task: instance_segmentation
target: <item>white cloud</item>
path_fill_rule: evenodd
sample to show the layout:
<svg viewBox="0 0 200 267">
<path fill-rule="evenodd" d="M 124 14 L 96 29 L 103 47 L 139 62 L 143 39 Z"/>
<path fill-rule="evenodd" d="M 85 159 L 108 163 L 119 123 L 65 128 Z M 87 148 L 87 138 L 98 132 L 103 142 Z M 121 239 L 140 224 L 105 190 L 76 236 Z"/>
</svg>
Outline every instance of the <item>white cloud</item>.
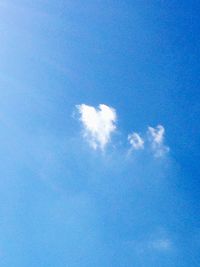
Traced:
<svg viewBox="0 0 200 267">
<path fill-rule="evenodd" d="M 136 150 L 143 149 L 144 147 L 144 141 L 140 136 L 138 133 L 134 132 L 133 133 L 128 135 L 128 140 L 132 147 L 132 149 Z"/>
<path fill-rule="evenodd" d="M 83 125 L 83 132 L 84 136 L 87 140 L 93 149 L 99 149 L 103 150 L 110 141 L 112 133 L 116 131 L 116 125 L 117 117 L 115 109 L 104 104 L 100 104 L 97 108 L 93 106 L 90 106 L 85 104 L 81 104 L 76 106 L 79 112 L 80 116 L 80 120 Z M 161 125 L 158 125 L 154 128 L 149 126 L 147 132 L 147 139 L 144 140 L 136 131 L 128 135 L 128 140 L 132 148 L 127 152 L 130 153 L 134 150 L 139 150 L 144 149 L 146 141 L 150 143 L 151 148 L 155 157 L 161 157 L 165 155 L 169 150 L 169 146 L 168 148 L 164 143 L 165 128 Z"/>
<path fill-rule="evenodd" d="M 157 253 L 170 253 L 174 251 L 175 249 L 174 243 L 173 243 L 171 239 L 168 238 L 163 236 L 164 237 L 150 238 L 145 239 L 141 240 L 131 241 L 130 240 L 129 245 L 133 246 L 136 253 L 140 255 L 144 255 L 148 253 L 148 254 Z"/>
<path fill-rule="evenodd" d="M 92 147 L 95 149 L 99 148 L 103 150 L 111 138 L 111 134 L 116 130 L 116 122 L 117 118 L 115 109 L 112 108 L 104 104 L 100 104 L 97 108 L 85 104 L 81 104 L 76 106 L 81 116 L 80 115 L 80 120 L 82 123 L 84 127 L 84 135 L 87 139 Z"/>
<path fill-rule="evenodd" d="M 148 127 L 148 129 L 152 137 L 154 142 L 158 144 L 161 144 L 163 141 L 165 130 L 163 126 L 162 125 L 158 125 L 156 128 L 150 127 Z"/>
<path fill-rule="evenodd" d="M 154 128 L 152 127 L 148 127 L 149 141 L 150 139 L 152 150 L 153 148 L 154 154 L 156 157 L 160 157 L 167 153 L 169 151 L 169 147 L 165 146 L 164 143 L 164 138 L 165 130 L 163 126 L 162 125 L 158 125 L 158 126 Z"/>
<path fill-rule="evenodd" d="M 163 239 L 165 238 L 161 239 L 154 240 L 149 243 L 149 247 L 152 249 L 160 251 L 167 251 L 171 249 L 172 247 L 172 242 L 168 239 Z"/>
</svg>

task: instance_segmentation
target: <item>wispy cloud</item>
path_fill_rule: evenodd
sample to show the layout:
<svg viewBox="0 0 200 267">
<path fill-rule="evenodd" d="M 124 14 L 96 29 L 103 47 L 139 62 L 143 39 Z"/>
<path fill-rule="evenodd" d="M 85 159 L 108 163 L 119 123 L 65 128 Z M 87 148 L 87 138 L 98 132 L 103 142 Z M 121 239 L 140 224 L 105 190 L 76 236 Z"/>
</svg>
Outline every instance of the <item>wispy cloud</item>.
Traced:
<svg viewBox="0 0 200 267">
<path fill-rule="evenodd" d="M 80 120 L 82 123 L 84 127 L 84 137 L 86 137 L 89 143 L 92 147 L 94 149 L 101 148 L 99 149 L 104 150 L 105 146 L 107 145 L 111 138 L 111 134 L 116 130 L 116 123 L 117 117 L 115 109 L 104 104 L 100 104 L 97 108 L 85 104 L 81 104 L 76 106 L 80 114 Z"/>
<path fill-rule="evenodd" d="M 164 238 L 159 239 L 153 240 L 149 242 L 149 248 L 155 250 L 162 252 L 161 251 L 165 252 L 163 251 L 167 251 L 171 250 L 172 246 L 172 243 L 170 239 Z"/>
<path fill-rule="evenodd" d="M 151 144 L 152 149 L 155 157 L 161 157 L 166 154 L 169 150 L 169 146 L 168 148 L 164 143 L 164 139 L 165 129 L 162 125 L 158 125 L 158 126 L 154 128 L 152 127 L 148 127 L 148 131 L 149 140 Z"/>
<path fill-rule="evenodd" d="M 140 254 L 155 253 L 166 253 L 173 252 L 175 249 L 175 245 L 172 240 L 173 239 L 169 238 L 166 234 L 155 234 L 152 236 L 142 240 L 134 241 L 132 243 L 134 246 L 136 252 Z"/>
<path fill-rule="evenodd" d="M 134 132 L 133 133 L 128 135 L 128 140 L 131 146 L 131 149 L 136 150 L 143 149 L 144 147 L 144 141 L 140 136 L 138 133 Z"/>
</svg>

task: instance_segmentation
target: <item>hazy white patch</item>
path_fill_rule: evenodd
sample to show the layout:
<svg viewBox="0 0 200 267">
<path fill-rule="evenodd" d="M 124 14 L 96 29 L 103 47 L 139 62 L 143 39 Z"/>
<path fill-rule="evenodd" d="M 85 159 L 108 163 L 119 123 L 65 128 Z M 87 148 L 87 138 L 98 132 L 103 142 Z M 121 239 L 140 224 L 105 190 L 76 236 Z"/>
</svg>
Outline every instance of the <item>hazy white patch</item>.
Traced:
<svg viewBox="0 0 200 267">
<path fill-rule="evenodd" d="M 128 135 L 128 140 L 131 145 L 131 148 L 135 150 L 143 149 L 144 147 L 144 141 L 140 136 L 138 133 L 134 132 L 133 133 Z"/>
<path fill-rule="evenodd" d="M 80 115 L 80 120 L 82 123 L 84 127 L 84 135 L 87 139 L 92 147 L 92 148 L 96 149 L 99 148 L 103 150 L 111 138 L 111 134 L 116 130 L 116 122 L 117 118 L 115 109 L 112 108 L 104 104 L 100 104 L 97 108 L 85 104 L 81 104 L 76 106 L 81 116 Z"/>
<path fill-rule="evenodd" d="M 148 127 L 148 129 L 150 133 L 152 136 L 154 142 L 158 144 L 161 144 L 163 141 L 165 130 L 163 126 L 162 125 L 158 125 L 156 128 L 150 127 Z"/>
<path fill-rule="evenodd" d="M 151 146 L 153 150 L 155 156 L 157 157 L 161 157 L 169 151 L 169 147 L 165 146 L 164 143 L 164 138 L 165 130 L 163 126 L 162 125 L 158 125 L 158 126 L 154 128 L 152 127 L 148 127 L 148 131 L 149 139 L 151 143 Z"/>
<path fill-rule="evenodd" d="M 156 253 L 170 253 L 174 251 L 175 249 L 175 247 L 171 239 L 165 236 L 155 237 L 156 236 L 149 238 L 146 239 L 129 242 L 128 245 L 134 247 L 135 252 L 138 254 Z"/>
<path fill-rule="evenodd" d="M 167 251 L 171 249 L 172 247 L 172 242 L 168 239 L 156 239 L 158 240 L 154 240 L 150 242 L 149 243 L 149 248 L 160 251 Z"/>
</svg>

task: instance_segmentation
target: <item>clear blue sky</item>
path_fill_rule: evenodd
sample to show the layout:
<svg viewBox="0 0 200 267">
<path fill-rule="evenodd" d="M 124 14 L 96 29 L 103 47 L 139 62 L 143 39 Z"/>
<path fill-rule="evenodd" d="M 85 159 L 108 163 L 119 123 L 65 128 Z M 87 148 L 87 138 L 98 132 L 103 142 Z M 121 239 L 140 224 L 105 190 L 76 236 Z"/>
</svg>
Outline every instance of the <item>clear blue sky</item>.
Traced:
<svg viewBox="0 0 200 267">
<path fill-rule="evenodd" d="M 199 91 L 200 71 L 200 2 L 179 0 L 108 0 L 59 0 L 0 0 L 0 7 L 0 267 L 7 267 L 182 267 L 200 267 L 200 173 L 199 168 L 200 130 L 200 96 Z M 84 126 L 81 122 L 76 106 L 83 104 L 96 107 L 100 104 L 104 104 L 115 109 L 117 116 L 116 129 L 104 150 L 94 149 L 83 135 Z M 154 157 L 149 143 L 144 149 L 131 151 L 127 136 L 135 131 L 145 139 L 148 126 L 155 127 L 161 124 L 165 129 L 164 145 L 170 149 L 163 157 Z"/>
</svg>

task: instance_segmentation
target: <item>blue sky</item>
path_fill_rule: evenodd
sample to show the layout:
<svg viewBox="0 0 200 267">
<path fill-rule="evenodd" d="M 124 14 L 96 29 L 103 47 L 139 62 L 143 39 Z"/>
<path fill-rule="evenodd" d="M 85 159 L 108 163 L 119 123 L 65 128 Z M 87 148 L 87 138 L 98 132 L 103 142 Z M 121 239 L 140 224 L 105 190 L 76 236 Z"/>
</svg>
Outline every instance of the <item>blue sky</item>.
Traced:
<svg viewBox="0 0 200 267">
<path fill-rule="evenodd" d="M 200 1 L 134 0 L 115 1 L 97 0 L 73 1 L 37 0 L 33 1 L 19 0 L 1 0 L 0 5 L 0 188 L 0 266 L 5 267 L 25 267 L 29 266 L 54 267 L 144 267 L 148 266 L 177 267 L 200 266 L 200 217 L 199 167 L 200 129 L 199 63 L 200 49 L 199 41 L 200 27 Z"/>
</svg>

